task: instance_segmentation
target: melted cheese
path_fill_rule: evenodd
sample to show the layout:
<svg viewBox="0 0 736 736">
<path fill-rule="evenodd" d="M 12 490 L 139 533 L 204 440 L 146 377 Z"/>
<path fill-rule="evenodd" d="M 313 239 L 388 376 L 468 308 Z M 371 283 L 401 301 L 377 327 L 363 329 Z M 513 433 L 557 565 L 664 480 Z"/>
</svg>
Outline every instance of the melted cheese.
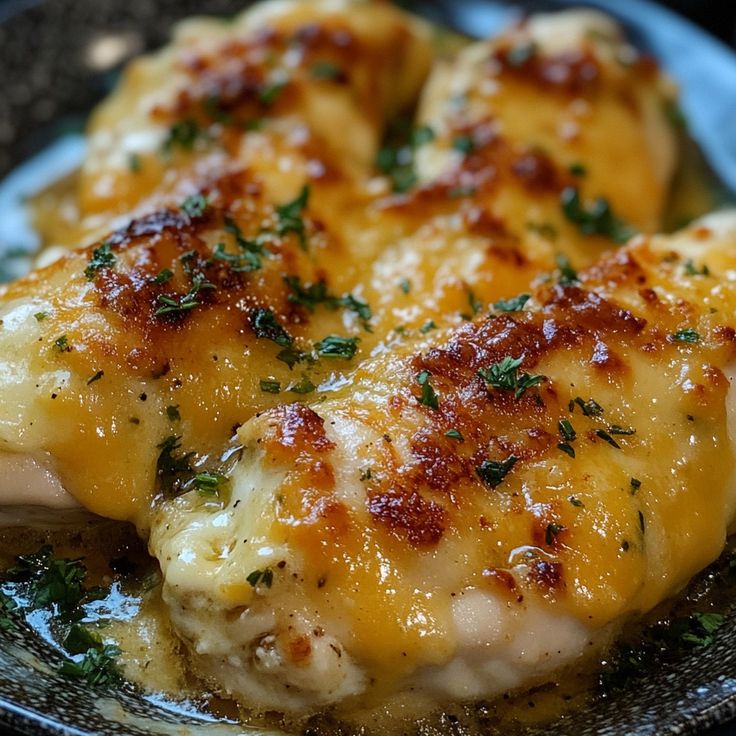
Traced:
<svg viewBox="0 0 736 736">
<path fill-rule="evenodd" d="M 494 314 L 437 336 L 420 351 L 396 351 L 361 364 L 348 387 L 322 403 L 277 407 L 247 422 L 238 432 L 245 452 L 221 498 L 204 500 L 192 492 L 158 508 L 150 545 L 164 572 L 164 596 L 196 666 L 216 685 L 251 707 L 309 711 L 328 702 L 354 708 L 408 690 L 435 700 L 491 695 L 540 680 L 603 641 L 630 617 L 644 613 L 674 593 L 721 553 L 736 504 L 736 449 L 731 431 L 734 402 L 725 372 L 732 372 L 736 353 L 735 232 L 731 223 L 718 232 L 701 224 L 674 238 L 640 239 L 581 275 L 581 285 L 540 285 L 525 311 Z M 522 394 L 489 386 L 477 373 L 508 357 L 523 359 L 518 370 L 546 377 Z M 422 404 L 418 375 L 427 370 L 438 397 L 437 408 Z M 313 643 L 324 636 L 341 655 L 331 664 Z M 501 474 L 483 476 L 479 467 L 516 458 Z M 315 690 L 316 672 L 327 666 L 334 685 Z M 249 572 L 269 570 L 271 585 L 246 582 Z M 692 252 L 710 275 L 692 275 L 686 264 Z M 677 340 L 681 330 L 696 330 L 697 341 Z M 562 420 L 572 423 L 576 438 L 563 437 Z M 574 451 L 574 458 L 558 446 L 565 440 Z M 270 651 L 270 671 L 259 648 Z"/>
</svg>

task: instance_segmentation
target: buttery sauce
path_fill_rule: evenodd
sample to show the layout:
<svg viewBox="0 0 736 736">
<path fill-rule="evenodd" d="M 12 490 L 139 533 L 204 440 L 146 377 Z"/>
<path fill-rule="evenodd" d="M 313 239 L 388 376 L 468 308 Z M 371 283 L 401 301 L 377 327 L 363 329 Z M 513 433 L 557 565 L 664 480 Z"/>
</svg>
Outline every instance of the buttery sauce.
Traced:
<svg viewBox="0 0 736 736">
<path fill-rule="evenodd" d="M 122 652 L 117 662 L 125 679 L 141 687 L 141 697 L 167 711 L 202 719 L 206 734 L 215 723 L 245 723 L 258 730 L 299 732 L 312 736 L 349 735 L 392 736 L 412 730 L 418 734 L 444 733 L 448 727 L 467 728 L 472 733 L 523 735 L 526 729 L 565 719 L 581 708 L 592 709 L 601 698 L 615 697 L 621 687 L 629 689 L 664 661 L 672 661 L 692 647 L 681 629 L 694 614 L 717 614 L 729 608 L 736 593 L 736 552 L 732 541 L 720 560 L 697 576 L 677 600 L 660 606 L 641 621 L 629 626 L 614 649 L 590 660 L 585 668 L 564 672 L 556 681 L 519 694 L 507 693 L 497 701 L 460 704 L 431 714 L 412 711 L 411 702 L 352 714 L 347 718 L 326 714 L 295 723 L 272 717 L 254 717 L 232 702 L 217 696 L 187 671 L 180 644 L 172 632 L 160 598 L 158 569 L 131 527 L 107 522 L 92 522 L 79 532 L 49 532 L 10 530 L 0 531 L 0 569 L 10 568 L 17 556 L 36 552 L 43 544 L 52 544 L 56 558 L 81 558 L 88 572 L 87 585 L 103 587 L 105 595 L 85 606 L 84 624 L 99 631 L 104 641 L 117 643 Z M 48 610 L 37 610 L 26 613 L 26 621 L 49 646 L 63 652 L 54 618 Z M 617 657 L 629 661 L 633 651 L 640 660 L 640 668 L 622 667 Z M 12 584 L 0 582 L 0 590 L 24 602 Z"/>
</svg>

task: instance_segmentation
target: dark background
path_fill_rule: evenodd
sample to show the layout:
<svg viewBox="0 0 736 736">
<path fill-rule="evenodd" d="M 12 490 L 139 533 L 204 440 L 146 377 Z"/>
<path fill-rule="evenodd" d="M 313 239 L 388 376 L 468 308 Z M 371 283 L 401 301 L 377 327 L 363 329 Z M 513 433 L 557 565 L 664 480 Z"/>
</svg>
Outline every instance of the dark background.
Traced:
<svg viewBox="0 0 736 736">
<path fill-rule="evenodd" d="M 736 0 L 666 0 L 659 3 L 669 7 L 688 17 L 733 47 L 736 47 Z M 621 0 L 623 4 L 627 0 Z"/>
</svg>

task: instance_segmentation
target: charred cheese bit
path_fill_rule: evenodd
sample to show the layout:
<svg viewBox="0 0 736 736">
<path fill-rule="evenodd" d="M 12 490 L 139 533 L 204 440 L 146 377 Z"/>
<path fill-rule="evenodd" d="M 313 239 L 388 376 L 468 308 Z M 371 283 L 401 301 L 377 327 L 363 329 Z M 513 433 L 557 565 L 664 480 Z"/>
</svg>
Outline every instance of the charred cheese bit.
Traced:
<svg viewBox="0 0 736 736">
<path fill-rule="evenodd" d="M 80 225 L 63 226 L 55 217 L 45 234 L 48 241 L 75 246 L 109 230 L 112 217 L 126 218 L 134 208 L 143 213 L 182 198 L 206 176 L 239 165 L 263 174 L 267 192 L 277 200 L 294 195 L 305 178 L 328 179 L 339 173 L 365 177 L 370 169 L 387 119 L 414 102 L 431 63 L 430 38 L 427 25 L 385 3 L 367 3 L 350 0 L 264 2 L 229 21 L 199 18 L 180 25 L 173 43 L 161 52 L 135 60 L 126 71 L 117 91 L 96 110 L 88 127 L 89 152 L 82 169 L 76 201 Z"/>
<path fill-rule="evenodd" d="M 408 691 L 433 703 L 464 697 L 483 697 L 537 683 L 607 640 L 624 621 L 642 614 L 673 594 L 721 552 L 736 509 L 735 406 L 729 380 L 736 354 L 736 216 L 702 222 L 674 238 L 642 238 L 566 283 L 543 282 L 523 311 L 500 311 L 438 335 L 422 351 L 395 351 L 362 364 L 347 387 L 326 402 L 275 407 L 240 428 L 243 456 L 218 496 L 187 493 L 157 507 L 150 544 L 164 572 L 164 598 L 196 668 L 216 687 L 251 707 L 305 713 L 328 704 L 365 705 Z M 231 594 L 245 580 L 253 589 L 243 598 Z"/>
<path fill-rule="evenodd" d="M 546 247 L 548 259 L 562 248 L 578 268 L 589 264 L 603 251 L 636 231 L 653 232 L 660 228 L 675 163 L 676 139 L 665 112 L 673 93 L 653 61 L 628 46 L 617 23 L 595 11 L 573 11 L 535 16 L 494 39 L 465 48 L 451 61 L 437 64 L 423 92 L 418 123 L 433 130 L 435 138 L 418 151 L 418 177 L 428 186 L 439 178 L 455 196 L 475 191 L 489 214 L 503 221 L 517 237 Z"/>
</svg>

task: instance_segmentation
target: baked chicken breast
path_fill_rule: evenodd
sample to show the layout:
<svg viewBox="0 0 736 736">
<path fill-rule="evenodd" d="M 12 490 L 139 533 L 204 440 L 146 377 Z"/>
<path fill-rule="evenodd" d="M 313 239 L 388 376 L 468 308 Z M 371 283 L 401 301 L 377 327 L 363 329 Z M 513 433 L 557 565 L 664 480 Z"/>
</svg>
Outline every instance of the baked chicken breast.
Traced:
<svg viewBox="0 0 736 736">
<path fill-rule="evenodd" d="M 164 572 L 164 598 L 195 669 L 215 687 L 249 707 L 303 714 L 328 705 L 356 708 L 396 698 L 429 704 L 491 696 L 546 681 L 559 669 L 601 649 L 624 623 L 678 592 L 694 574 L 720 555 L 736 508 L 733 377 L 736 324 L 736 215 L 703 222 L 674 237 L 641 238 L 578 275 L 563 274 L 464 326 L 434 336 L 418 349 L 390 352 L 360 365 L 344 388 L 323 402 L 282 405 L 251 419 L 238 432 L 241 456 L 228 478 L 213 493 L 188 492 L 162 504 L 156 511 L 150 545 Z"/>
</svg>

